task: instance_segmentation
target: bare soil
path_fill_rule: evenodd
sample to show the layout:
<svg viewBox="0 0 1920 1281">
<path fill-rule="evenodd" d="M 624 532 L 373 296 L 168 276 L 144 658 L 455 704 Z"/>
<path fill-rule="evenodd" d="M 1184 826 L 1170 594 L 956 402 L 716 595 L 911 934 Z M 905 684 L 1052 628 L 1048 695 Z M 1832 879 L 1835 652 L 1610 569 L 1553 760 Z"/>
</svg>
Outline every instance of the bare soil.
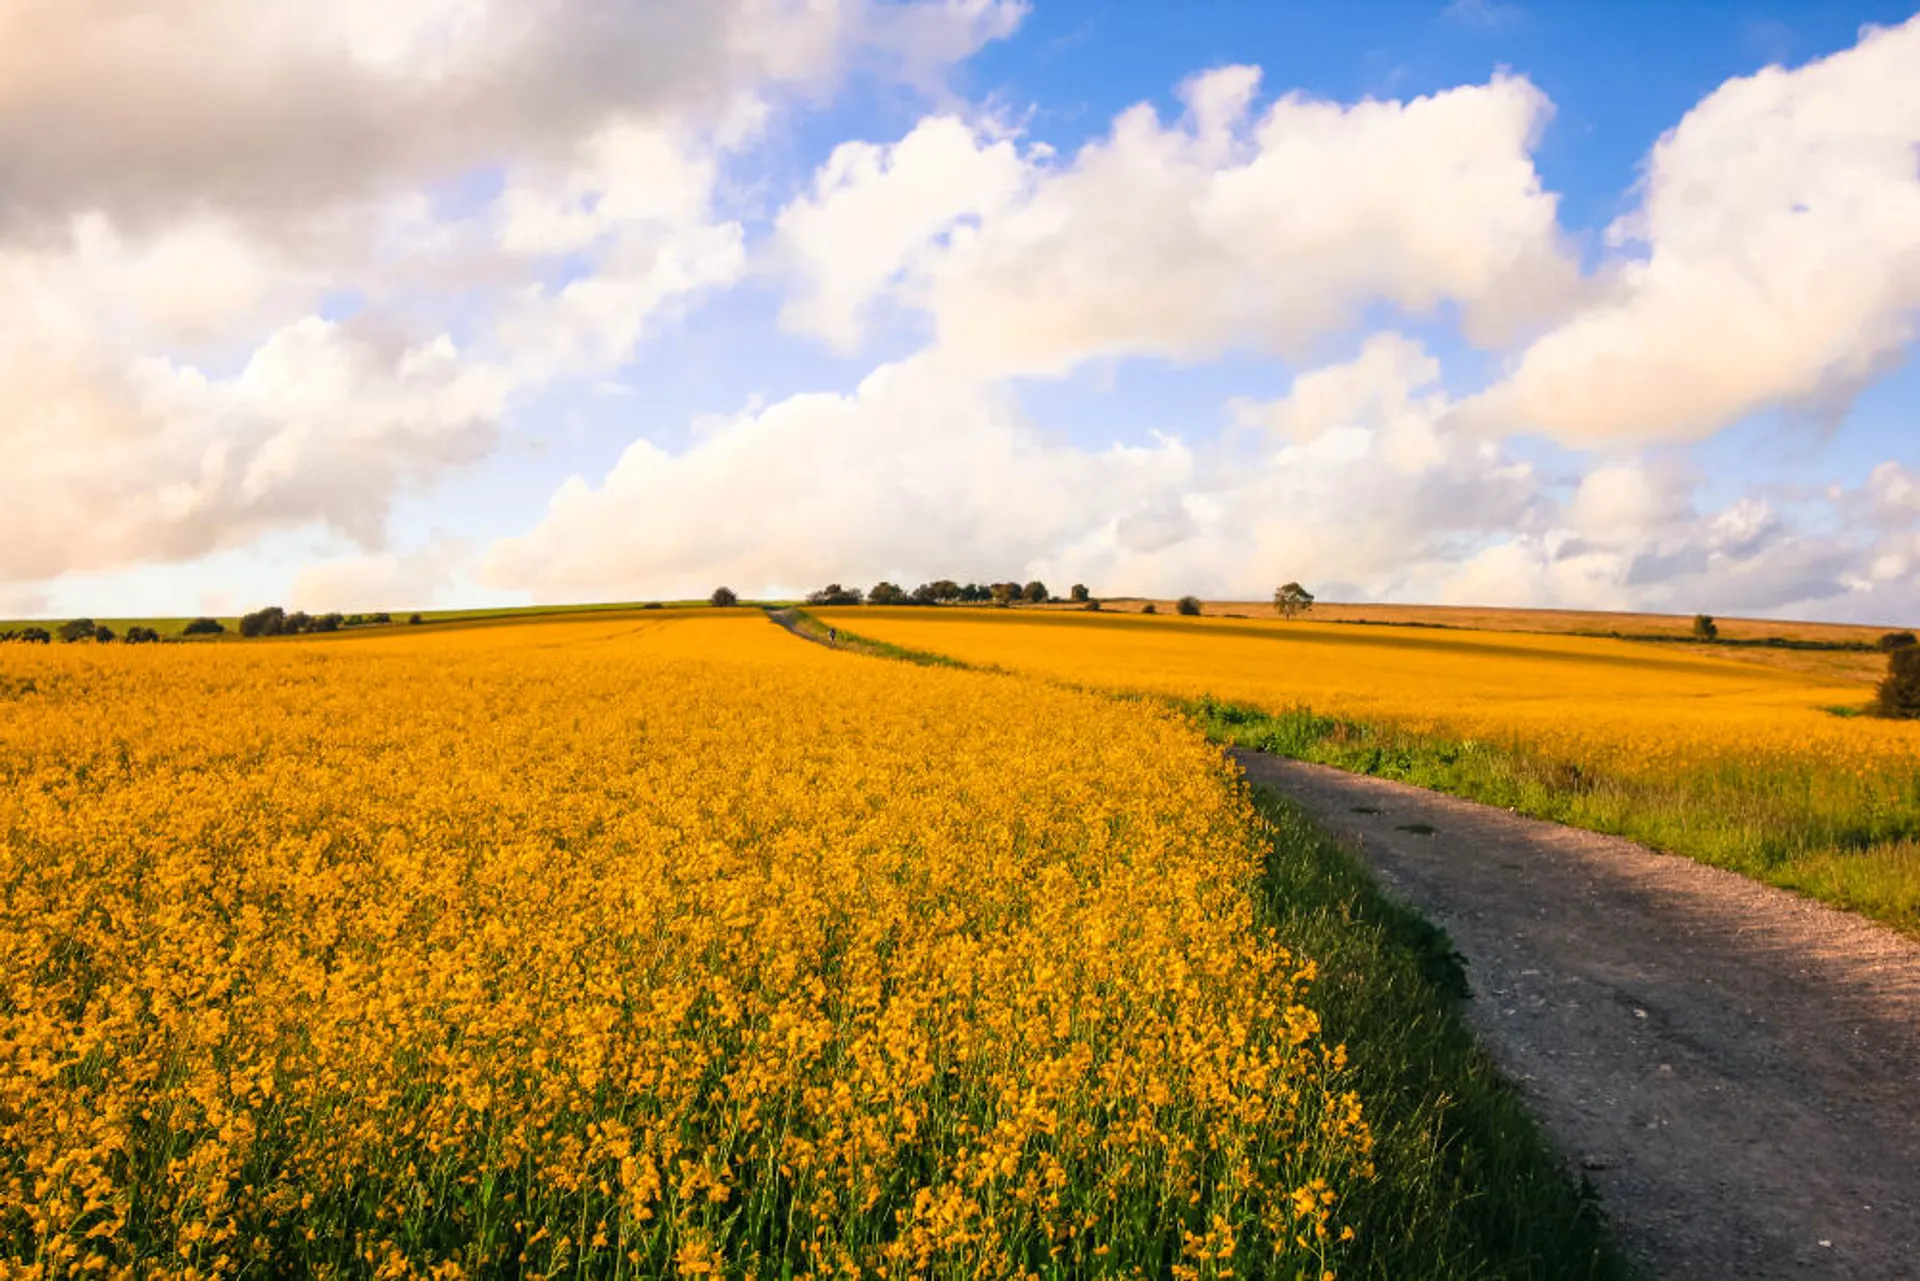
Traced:
<svg viewBox="0 0 1920 1281">
<path fill-rule="evenodd" d="M 1920 943 L 1809 900 L 1688 859 L 1389 781 L 1244 751 L 1233 752 L 1251 780 L 1286 793 L 1358 852 L 1385 885 L 1447 931 L 1465 961 L 1472 993 L 1467 1011 L 1485 1045 L 1524 1093 L 1575 1172 L 1591 1181 L 1629 1254 L 1648 1276 L 1682 1278 L 1920 1278 Z"/>
</svg>

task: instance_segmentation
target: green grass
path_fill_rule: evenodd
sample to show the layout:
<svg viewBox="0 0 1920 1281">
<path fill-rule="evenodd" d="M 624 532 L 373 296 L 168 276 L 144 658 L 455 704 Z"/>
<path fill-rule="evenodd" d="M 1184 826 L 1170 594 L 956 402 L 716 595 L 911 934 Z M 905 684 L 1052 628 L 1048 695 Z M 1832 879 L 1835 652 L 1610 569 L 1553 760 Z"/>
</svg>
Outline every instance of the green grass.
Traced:
<svg viewBox="0 0 1920 1281">
<path fill-rule="evenodd" d="M 806 611 L 796 607 L 768 608 L 769 619 L 802 638 L 865 656 L 912 663 L 923 666 L 936 666 L 975 670 L 1000 670 L 982 668 L 942 654 L 914 649 L 868 638 L 823 622 Z"/>
<path fill-rule="evenodd" d="M 413 613 L 420 614 L 423 624 L 532 622 L 583 615 L 592 616 L 664 609 L 711 608 L 706 600 L 674 600 L 519 606 L 501 606 L 446 610 L 390 610 L 392 622 L 344 629 L 335 633 L 312 633 L 316 636 L 383 632 L 395 627 L 405 627 Z M 128 627 L 138 625 L 152 628 L 164 637 L 180 637 L 183 628 L 198 615 L 140 618 L 96 617 L 94 622 L 106 625 L 123 637 Z M 55 632 L 66 618 L 0 620 L 0 633 L 35 625 Z M 228 629 L 224 635 L 200 636 L 183 639 L 204 640 L 238 639 L 239 615 L 211 615 Z M 760 607 L 778 602 L 740 601 L 739 608 Z M 341 611 L 370 613 L 375 611 Z"/>
<path fill-rule="evenodd" d="M 1475 1041 L 1460 1012 L 1466 982 L 1447 936 L 1410 909 L 1383 895 L 1359 861 L 1278 794 L 1256 787 L 1253 799 L 1271 828 L 1264 897 L 1276 932 L 1321 968 L 1310 1002 L 1321 1013 L 1326 1039 L 1346 1045 L 1375 1141 L 1376 1180 L 1349 1192 L 1341 1216 L 1359 1227 L 1360 1255 L 1340 1273 L 1344 1279 L 1623 1278 L 1631 1274 L 1588 1190 L 1576 1184 L 1526 1111 L 1524 1102 Z"/>
<path fill-rule="evenodd" d="M 118 636 L 124 637 L 128 627 L 139 626 L 152 628 L 163 636 L 178 636 L 181 630 L 197 616 L 175 617 L 95 617 L 94 622 L 110 627 Z M 68 618 L 41 619 L 24 619 L 0 620 L 0 632 L 16 631 L 28 627 L 39 627 L 55 633 Z M 214 616 L 231 631 L 237 628 L 238 617 Z"/>
<path fill-rule="evenodd" d="M 1821 776 L 1813 764 L 1763 766 L 1729 762 L 1652 778 L 1623 778 L 1596 773 L 1528 751 L 1525 745 L 1459 740 L 1320 715 L 1303 706 L 1277 713 L 1205 699 L 1180 705 L 1217 741 L 1411 783 L 1557 822 L 1620 836 L 1805 893 L 1920 937 L 1920 777 L 1910 781 L 1906 795 L 1885 798 Z"/>
</svg>

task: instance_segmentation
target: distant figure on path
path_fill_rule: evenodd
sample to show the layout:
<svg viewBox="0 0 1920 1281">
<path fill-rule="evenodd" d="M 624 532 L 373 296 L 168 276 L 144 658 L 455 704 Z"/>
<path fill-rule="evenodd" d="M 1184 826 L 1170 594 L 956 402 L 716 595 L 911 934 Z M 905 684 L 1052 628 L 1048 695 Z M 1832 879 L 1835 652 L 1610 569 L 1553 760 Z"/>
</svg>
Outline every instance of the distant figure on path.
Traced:
<svg viewBox="0 0 1920 1281">
<path fill-rule="evenodd" d="M 837 628 L 829 628 L 829 643 L 837 643 Z"/>
</svg>

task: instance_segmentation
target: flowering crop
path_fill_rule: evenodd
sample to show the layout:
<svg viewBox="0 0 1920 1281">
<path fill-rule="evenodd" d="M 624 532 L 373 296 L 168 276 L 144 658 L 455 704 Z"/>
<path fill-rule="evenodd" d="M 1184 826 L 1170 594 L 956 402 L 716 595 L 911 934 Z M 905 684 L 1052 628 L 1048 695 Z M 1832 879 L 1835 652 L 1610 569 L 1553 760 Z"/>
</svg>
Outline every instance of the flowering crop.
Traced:
<svg viewBox="0 0 1920 1281">
<path fill-rule="evenodd" d="M 1306 996 L 1315 971 L 1274 938 L 1256 889 L 1262 855 L 1251 813 L 1216 751 L 1170 714 L 1009 677 L 869 662 L 798 642 L 756 617 L 662 615 L 238 646 L 7 648 L 0 671 L 0 1274 L 532 1274 L 1317 1276 L 1340 1260 L 1339 1191 L 1368 1176 L 1370 1139 L 1339 1048 L 1324 1043 Z"/>
<path fill-rule="evenodd" d="M 1301 704 L 1330 715 L 1399 725 L 1411 731 L 1522 744 L 1610 767 L 1654 774 L 1711 761 L 1739 762 L 1760 754 L 1809 762 L 1842 776 L 1884 772 L 1883 782 L 1909 788 L 1920 761 L 1920 726 L 1833 716 L 1827 707 L 1865 703 L 1862 687 L 1738 661 L 1607 639 L 1554 635 L 1376 628 L 1294 622 L 868 609 L 856 612 L 822 611 L 822 615 L 880 640 L 1093 687 L 1152 691 L 1189 699 L 1206 695 L 1278 711 Z"/>
<path fill-rule="evenodd" d="M 1589 637 L 1206 618 L 1182 619 L 994 611 L 864 609 L 821 616 L 876 639 L 1084 687 L 1214 698 L 1280 715 L 1302 707 L 1327 719 L 1327 735 L 1304 754 L 1336 764 L 1404 777 L 1569 822 L 1621 833 L 1807 891 L 1920 933 L 1920 724 L 1832 714 L 1864 705 L 1871 690 L 1857 683 L 1661 646 Z"/>
</svg>

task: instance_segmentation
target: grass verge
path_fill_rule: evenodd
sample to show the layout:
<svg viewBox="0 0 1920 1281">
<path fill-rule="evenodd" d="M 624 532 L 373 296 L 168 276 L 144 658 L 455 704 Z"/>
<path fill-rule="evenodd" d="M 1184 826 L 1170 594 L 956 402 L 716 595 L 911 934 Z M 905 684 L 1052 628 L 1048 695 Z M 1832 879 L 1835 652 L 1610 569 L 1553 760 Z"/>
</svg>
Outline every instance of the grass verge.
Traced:
<svg viewBox="0 0 1920 1281">
<path fill-rule="evenodd" d="M 1350 1192 L 1342 1209 L 1359 1230 L 1359 1253 L 1342 1269 L 1342 1278 L 1414 1279 L 1525 1278 L 1605 1279 L 1632 1276 L 1589 1190 L 1575 1184 L 1529 1115 L 1521 1098 L 1477 1044 L 1458 1009 L 1466 981 L 1448 937 L 1414 911 L 1384 896 L 1359 862 L 1290 803 L 1268 789 L 1254 788 L 1254 801 L 1271 828 L 1265 888 L 1276 931 L 1321 968 L 1313 999 L 1328 1040 L 1345 1044 L 1376 1143 L 1377 1179 Z"/>
<path fill-rule="evenodd" d="M 1392 726 L 1349 721 L 1296 708 L 1277 713 L 1206 699 L 1178 704 L 1216 741 L 1419 785 L 1537 817 L 1627 838 L 1801 892 L 1920 937 L 1920 796 L 1881 805 L 1863 805 L 1855 795 L 1824 798 L 1813 776 L 1778 772 L 1763 778 L 1735 762 L 1658 777 L 1628 779 L 1584 771 L 1578 766 L 1530 754 L 1522 747 L 1415 734 Z"/>
<path fill-rule="evenodd" d="M 910 648 L 868 638 L 825 623 L 798 607 L 768 608 L 769 619 L 804 639 L 865 656 L 922 665 L 971 670 L 1002 670 L 997 668 L 986 668 L 938 653 Z"/>
</svg>

